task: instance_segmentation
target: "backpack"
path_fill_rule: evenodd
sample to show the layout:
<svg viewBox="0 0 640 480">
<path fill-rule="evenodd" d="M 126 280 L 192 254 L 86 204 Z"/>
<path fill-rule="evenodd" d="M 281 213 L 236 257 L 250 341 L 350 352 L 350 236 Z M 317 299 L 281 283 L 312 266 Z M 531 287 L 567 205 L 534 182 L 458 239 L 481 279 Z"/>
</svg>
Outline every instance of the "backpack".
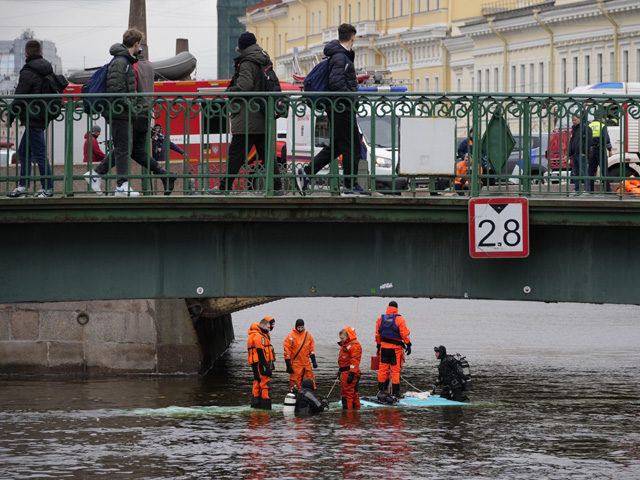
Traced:
<svg viewBox="0 0 640 480">
<path fill-rule="evenodd" d="M 325 92 L 329 91 L 329 57 L 327 57 L 314 66 L 312 70 L 306 76 L 303 83 L 303 90 L 306 92 Z M 305 100 L 308 105 L 311 106 L 315 103 L 316 107 L 321 105 L 325 106 L 329 106 L 330 102 L 327 97 L 319 95 L 314 95 L 312 96 L 306 96 Z M 347 56 L 347 61 L 350 62 L 350 61 Z"/>
<path fill-rule="evenodd" d="M 260 91 L 267 92 L 281 92 L 282 90 L 278 76 L 273 69 L 273 65 L 271 62 L 265 67 L 261 64 L 250 59 L 245 59 L 259 66 L 262 73 L 260 80 Z M 285 98 L 277 97 L 274 100 L 275 103 L 274 108 L 275 118 L 286 117 L 288 116 L 288 103 Z M 259 110 L 264 113 L 266 109 L 266 102 L 260 102 Z"/>
<path fill-rule="evenodd" d="M 109 64 L 114 61 L 117 56 L 114 56 L 110 61 L 98 69 L 92 75 L 81 88 L 81 92 L 84 94 L 99 94 L 107 92 L 107 76 Z M 101 97 L 83 97 L 84 112 L 88 114 L 94 113 L 103 114 L 106 112 L 109 105 L 109 99 Z M 127 67 L 125 73 L 127 75 L 131 65 L 128 61 Z"/>
<path fill-rule="evenodd" d="M 326 58 L 315 65 L 311 71 L 306 76 L 303 83 L 303 91 L 308 92 L 325 92 L 329 90 L 329 77 L 328 58 Z M 324 105 L 328 105 L 329 102 L 327 98 L 317 95 L 305 97 L 305 102 L 311 107 L 315 102 L 316 106 Z"/>
<path fill-rule="evenodd" d="M 463 380 L 463 391 L 468 391 L 473 389 L 469 364 L 465 356 L 462 356 L 458 353 L 453 357 L 458 365 L 461 367 L 464 376 L 469 379 Z"/>
<path fill-rule="evenodd" d="M 69 83 L 63 75 L 53 73 L 46 75 L 42 75 L 33 68 L 28 68 L 32 71 L 39 75 L 43 81 L 40 87 L 40 94 L 62 94 Z M 48 101 L 48 120 L 54 120 L 60 116 L 63 108 L 63 104 L 62 99 L 58 98 Z"/>
</svg>

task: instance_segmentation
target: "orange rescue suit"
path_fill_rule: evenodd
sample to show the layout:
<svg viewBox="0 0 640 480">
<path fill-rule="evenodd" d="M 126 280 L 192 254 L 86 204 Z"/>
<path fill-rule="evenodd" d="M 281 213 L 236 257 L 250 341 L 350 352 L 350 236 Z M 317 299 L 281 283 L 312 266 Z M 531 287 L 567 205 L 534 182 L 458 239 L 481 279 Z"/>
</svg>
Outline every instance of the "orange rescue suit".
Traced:
<svg viewBox="0 0 640 480">
<path fill-rule="evenodd" d="M 463 160 L 456 164 L 456 173 L 455 184 L 461 185 L 460 189 L 468 189 L 471 179 L 467 176 L 471 176 L 471 168 L 467 165 L 467 161 Z M 482 165 L 480 167 L 480 176 L 483 172 Z M 481 182 L 479 179 L 479 184 L 481 188 Z M 463 175 L 467 177 L 462 177 Z"/>
<path fill-rule="evenodd" d="M 347 337 L 346 341 L 337 343 L 341 346 L 338 362 L 340 369 L 340 384 L 343 409 L 360 409 L 359 390 L 358 385 L 361 372 L 360 367 L 360 363 L 362 355 L 362 348 L 357 339 L 355 330 L 350 325 L 344 329 L 347 333 Z"/>
<path fill-rule="evenodd" d="M 640 195 L 640 180 L 623 180 L 620 184 L 620 186 L 617 191 L 618 194 L 627 195 Z"/>
<path fill-rule="evenodd" d="M 309 378 L 314 382 L 315 389 L 315 379 L 310 361 L 310 356 L 315 355 L 314 349 L 315 345 L 313 338 L 306 329 L 300 332 L 295 328 L 287 335 L 283 343 L 285 362 L 290 360 L 293 371 L 290 375 L 290 388 L 296 386 L 301 389 L 302 380 Z"/>
<path fill-rule="evenodd" d="M 380 330 L 383 316 L 382 315 L 377 319 L 375 338 L 376 342 L 381 348 L 380 364 L 378 372 L 378 383 L 386 383 L 391 376 L 392 384 L 400 385 L 400 373 L 405 360 L 403 344 L 410 344 L 410 332 L 406 325 L 406 321 L 398 312 L 398 307 L 388 306 L 386 310 L 386 315 L 396 315 L 395 319 L 395 323 L 398 328 L 398 339 L 381 337 Z"/>
<path fill-rule="evenodd" d="M 254 377 L 252 395 L 255 398 L 270 399 L 269 390 L 269 383 L 273 368 L 274 356 L 269 334 L 262 331 L 259 327 L 259 322 L 251 324 L 248 333 L 249 335 L 247 344 L 248 354 L 248 363 L 252 366 Z"/>
</svg>

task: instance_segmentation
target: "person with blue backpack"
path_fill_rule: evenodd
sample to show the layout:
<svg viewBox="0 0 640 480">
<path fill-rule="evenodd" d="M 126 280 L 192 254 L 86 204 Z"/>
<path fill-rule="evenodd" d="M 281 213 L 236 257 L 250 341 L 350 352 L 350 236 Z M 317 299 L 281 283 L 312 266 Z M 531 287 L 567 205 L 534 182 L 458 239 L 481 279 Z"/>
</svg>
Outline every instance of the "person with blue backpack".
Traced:
<svg viewBox="0 0 640 480">
<path fill-rule="evenodd" d="M 301 194 L 305 195 L 309 182 L 308 175 L 315 175 L 334 159 L 342 156 L 342 164 L 346 191 L 342 195 L 356 195 L 360 194 L 371 195 L 359 185 L 354 177 L 361 155 L 360 134 L 356 119 L 356 97 L 333 97 L 327 109 L 328 120 L 331 128 L 331 145 L 323 147 L 310 164 L 298 170 L 297 184 Z M 358 92 L 358 84 L 354 62 L 355 54 L 352 48 L 355 41 L 357 30 L 352 24 L 341 24 L 338 29 L 338 39 L 331 40 L 324 48 L 323 53 L 328 58 L 326 66 L 328 73 L 327 92 Z M 315 102 L 315 108 L 318 109 L 318 102 Z"/>
<path fill-rule="evenodd" d="M 398 314 L 398 305 L 396 301 L 391 301 L 384 314 L 379 317 L 376 325 L 375 338 L 377 346 L 377 353 L 379 357 L 378 382 L 378 395 L 385 394 L 392 394 L 395 399 L 404 398 L 400 393 L 400 374 L 405 361 L 405 354 L 410 355 L 412 346 L 410 338 L 410 332 L 402 315 Z M 389 380 L 391 380 L 391 389 L 387 388 Z"/>
<path fill-rule="evenodd" d="M 128 180 L 129 170 L 129 152 L 133 133 L 132 129 L 137 117 L 133 102 L 127 97 L 109 98 L 110 104 L 102 113 L 111 124 L 113 144 L 113 157 L 115 162 L 117 178 L 114 196 L 139 196 L 139 192 L 135 191 L 130 188 Z M 136 84 L 134 64 L 138 61 L 136 55 L 139 50 L 144 36 L 142 32 L 134 27 L 124 32 L 122 43 L 113 44 L 108 52 L 114 57 L 108 65 L 106 75 L 106 93 L 128 94 L 136 92 Z M 89 176 L 85 176 L 88 182 L 94 180 Z"/>
</svg>

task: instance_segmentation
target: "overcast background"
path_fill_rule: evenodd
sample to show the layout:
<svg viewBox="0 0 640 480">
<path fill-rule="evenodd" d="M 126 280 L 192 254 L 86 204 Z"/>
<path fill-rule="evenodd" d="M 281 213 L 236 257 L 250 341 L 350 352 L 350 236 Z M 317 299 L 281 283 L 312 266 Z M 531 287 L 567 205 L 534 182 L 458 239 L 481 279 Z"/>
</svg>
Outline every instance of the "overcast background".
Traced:
<svg viewBox="0 0 640 480">
<path fill-rule="evenodd" d="M 38 40 L 50 40 L 55 42 L 58 54 L 62 60 L 63 72 L 102 65 L 110 60 L 109 47 L 114 43 L 121 42 L 123 33 L 128 26 L 130 0 L 0 0 L 0 40 L 10 40 L 19 37 L 25 29 L 30 28 Z M 194 75 L 197 79 L 216 79 L 217 39 L 216 0 L 146 0 L 147 34 L 151 62 L 175 56 L 176 38 L 188 38 L 190 51 L 197 59 L 197 69 Z"/>
</svg>

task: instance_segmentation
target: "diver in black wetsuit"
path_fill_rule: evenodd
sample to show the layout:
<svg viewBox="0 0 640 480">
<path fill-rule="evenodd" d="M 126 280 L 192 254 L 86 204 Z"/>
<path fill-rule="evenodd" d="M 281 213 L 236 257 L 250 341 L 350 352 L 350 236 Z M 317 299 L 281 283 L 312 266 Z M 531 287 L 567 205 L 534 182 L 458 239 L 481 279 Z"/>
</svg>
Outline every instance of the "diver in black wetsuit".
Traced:
<svg viewBox="0 0 640 480">
<path fill-rule="evenodd" d="M 463 393 L 466 389 L 466 382 L 471 378 L 465 375 L 459 360 L 455 356 L 447 355 L 445 346 L 434 347 L 435 357 L 440 360 L 438 367 L 438 379 L 434 386 L 441 386 L 441 390 L 440 397 L 461 402 L 470 401 Z"/>
<path fill-rule="evenodd" d="M 319 397 L 314 390 L 314 382 L 309 378 L 302 380 L 301 385 L 302 389 L 298 391 L 294 390 L 296 396 L 295 413 L 299 415 L 311 415 L 319 413 L 329 408 L 329 403 L 327 399 Z"/>
</svg>

